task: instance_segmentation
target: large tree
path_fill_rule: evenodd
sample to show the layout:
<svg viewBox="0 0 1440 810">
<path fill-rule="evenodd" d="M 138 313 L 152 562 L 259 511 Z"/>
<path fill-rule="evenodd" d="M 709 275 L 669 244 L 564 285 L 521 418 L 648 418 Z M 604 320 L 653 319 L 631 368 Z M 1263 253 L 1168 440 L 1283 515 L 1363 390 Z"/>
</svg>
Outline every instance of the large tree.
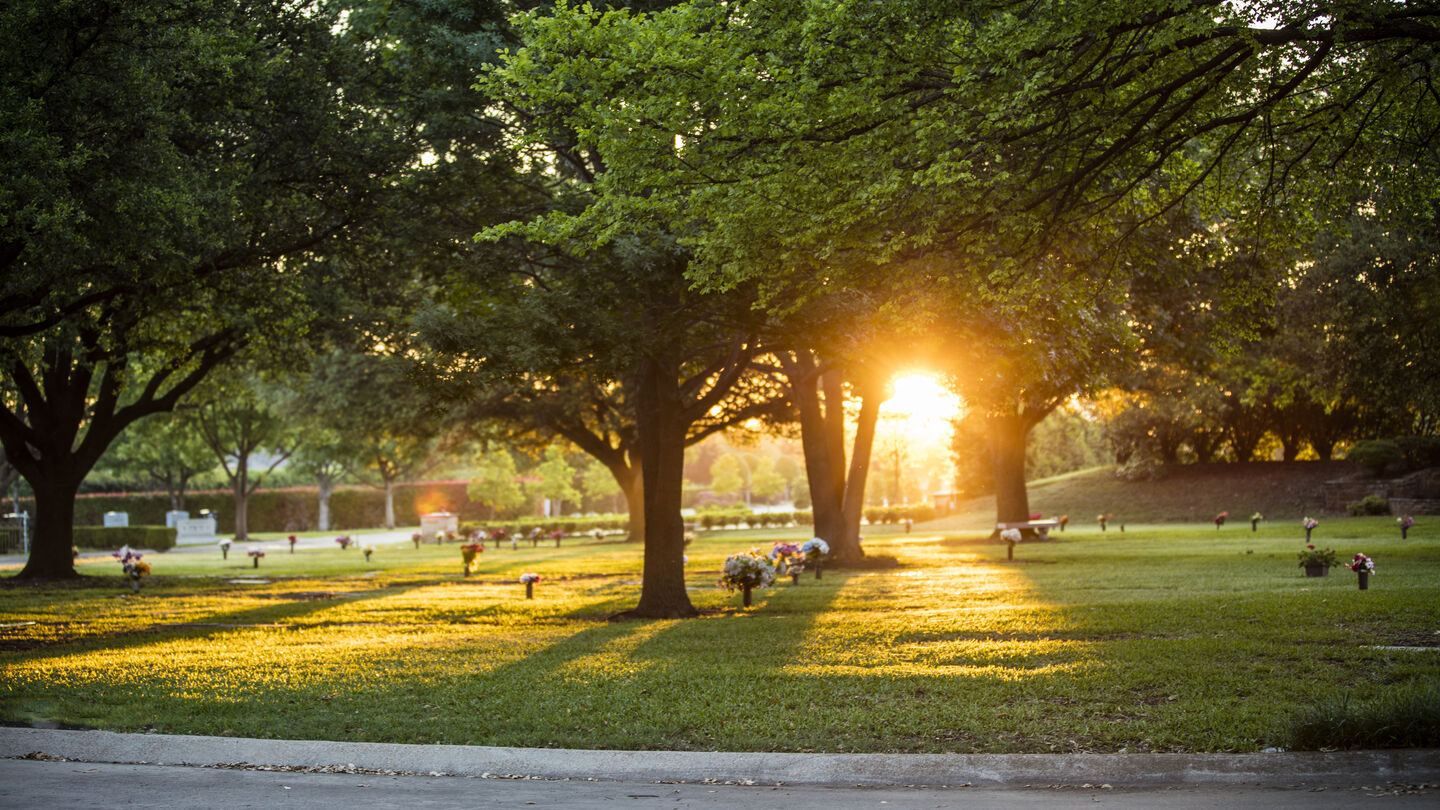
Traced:
<svg viewBox="0 0 1440 810">
<path fill-rule="evenodd" d="M 36 535 L 23 578 L 75 576 L 70 553 L 73 498 L 79 483 L 121 431 L 143 416 L 171 409 L 205 378 L 245 347 L 282 333 L 292 349 L 314 314 L 309 302 L 325 296 L 357 268 L 306 261 L 344 232 L 385 212 L 381 201 L 418 155 L 412 129 L 375 91 L 382 54 L 349 35 L 339 5 L 270 0 L 254 3 L 87 0 L 61 4 L 21 0 L 0 9 L 0 142 L 0 296 L 0 364 L 7 379 L 0 411 L 0 444 L 36 494 Z"/>
</svg>

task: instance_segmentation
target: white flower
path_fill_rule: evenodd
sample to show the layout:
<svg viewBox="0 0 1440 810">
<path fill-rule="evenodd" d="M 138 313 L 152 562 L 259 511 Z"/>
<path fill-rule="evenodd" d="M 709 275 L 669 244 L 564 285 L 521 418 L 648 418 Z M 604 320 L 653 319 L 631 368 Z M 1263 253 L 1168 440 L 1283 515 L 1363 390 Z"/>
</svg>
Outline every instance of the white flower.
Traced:
<svg viewBox="0 0 1440 810">
<path fill-rule="evenodd" d="M 1006 529 L 999 534 L 1001 538 L 1011 543 L 1019 543 L 1022 539 L 1022 535 L 1019 529 Z"/>
<path fill-rule="evenodd" d="M 828 554 L 830 550 L 828 543 L 820 537 L 815 537 L 801 545 L 801 551 L 808 557 L 819 556 L 823 556 Z"/>
</svg>

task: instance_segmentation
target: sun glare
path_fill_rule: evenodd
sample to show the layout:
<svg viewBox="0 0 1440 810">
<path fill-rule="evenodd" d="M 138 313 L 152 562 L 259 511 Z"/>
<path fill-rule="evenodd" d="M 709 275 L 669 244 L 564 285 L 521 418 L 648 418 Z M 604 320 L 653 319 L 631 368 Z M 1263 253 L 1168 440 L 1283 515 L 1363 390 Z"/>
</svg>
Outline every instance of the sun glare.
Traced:
<svg viewBox="0 0 1440 810">
<path fill-rule="evenodd" d="M 893 382 L 893 397 L 882 405 L 881 415 L 905 416 L 918 422 L 933 423 L 946 423 L 961 413 L 960 399 L 942 386 L 936 378 L 928 374 L 912 373 L 895 378 Z"/>
</svg>

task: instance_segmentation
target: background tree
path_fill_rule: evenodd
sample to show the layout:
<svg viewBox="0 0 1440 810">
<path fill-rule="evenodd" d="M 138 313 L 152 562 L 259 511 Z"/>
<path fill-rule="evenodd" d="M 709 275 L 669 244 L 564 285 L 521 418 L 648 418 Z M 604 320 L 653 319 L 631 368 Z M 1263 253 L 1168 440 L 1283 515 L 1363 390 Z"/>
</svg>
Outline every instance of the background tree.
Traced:
<svg viewBox="0 0 1440 810">
<path fill-rule="evenodd" d="M 0 9 L 0 123 L 0 207 L 9 213 L 0 224 L 0 363 L 8 380 L 0 413 L 0 442 L 36 496 L 35 542 L 23 578 L 74 577 L 70 538 L 74 495 L 81 481 L 120 432 L 143 416 L 170 410 L 205 378 L 245 347 L 282 334 L 291 350 L 317 314 L 310 304 L 327 298 L 364 269 L 305 261 L 336 245 L 336 237 L 381 217 L 393 180 L 419 168 L 410 129 L 376 93 L 383 53 L 349 37 L 339 4 L 314 5 L 299 13 L 290 2 L 86 2 L 61 5 L 24 1 Z"/>
<path fill-rule="evenodd" d="M 139 474 L 147 484 L 162 489 L 168 494 L 172 510 L 185 510 L 185 491 L 191 479 L 215 469 L 218 462 L 193 414 L 183 413 L 157 414 L 140 420 L 127 429 L 111 447 L 100 463 L 121 474 Z"/>
<path fill-rule="evenodd" d="M 471 500 L 490 507 L 492 518 L 498 519 L 509 515 L 527 503 L 527 498 L 518 480 L 517 468 L 513 457 L 507 449 L 497 448 L 483 456 L 477 467 L 477 474 L 467 486 L 467 497 Z"/>
<path fill-rule="evenodd" d="M 304 440 L 295 452 L 289 466 L 315 483 L 317 492 L 317 520 L 315 528 L 320 531 L 328 531 L 331 526 L 330 504 L 333 493 L 342 482 L 356 474 L 363 464 L 362 448 L 344 433 L 323 425 L 302 423 L 301 430 Z"/>
<path fill-rule="evenodd" d="M 538 481 L 527 485 L 526 489 L 551 502 L 551 507 L 546 516 L 558 516 L 563 514 L 563 506 L 566 501 L 575 502 L 580 499 L 580 493 L 574 486 L 576 471 L 565 458 L 562 448 L 556 445 L 552 445 L 545 450 L 544 459 L 535 468 L 532 474 Z"/>
<path fill-rule="evenodd" d="M 262 486 L 269 475 L 294 453 L 301 441 L 301 434 L 284 417 L 282 408 L 276 403 L 281 392 L 257 380 L 249 384 L 229 383 L 224 385 L 213 383 L 208 387 L 206 400 L 194 410 L 195 424 L 224 473 L 232 489 L 234 502 L 234 533 L 236 541 L 248 540 L 248 504 L 250 496 Z"/>
</svg>

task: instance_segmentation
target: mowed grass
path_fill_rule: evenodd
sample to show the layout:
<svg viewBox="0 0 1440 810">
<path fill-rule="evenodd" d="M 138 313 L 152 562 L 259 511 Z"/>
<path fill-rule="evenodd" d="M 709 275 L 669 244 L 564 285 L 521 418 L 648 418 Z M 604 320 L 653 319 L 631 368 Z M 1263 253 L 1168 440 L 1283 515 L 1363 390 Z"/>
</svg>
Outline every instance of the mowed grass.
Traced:
<svg viewBox="0 0 1440 810">
<path fill-rule="evenodd" d="M 1421 521 L 1403 542 L 1392 518 L 1329 518 L 1315 531 L 1314 542 L 1374 557 L 1378 568 L 1366 592 L 1347 569 L 1307 579 L 1294 558 L 1304 541 L 1299 526 L 1244 523 L 1114 529 L 1078 525 L 1053 542 L 1021 544 L 1007 563 L 1004 545 L 975 534 L 867 531 L 866 550 L 899 559 L 896 569 L 827 572 L 758 590 L 752 609 L 713 585 L 725 555 L 802 531 L 708 532 L 688 549 L 687 577 L 702 618 L 678 621 L 606 621 L 639 599 L 640 544 L 583 540 L 488 550 L 473 578 L 462 578 L 457 546 L 381 545 L 368 565 L 359 550 L 269 551 L 257 571 L 242 553 L 151 554 L 155 574 L 138 597 L 126 593 L 113 560 L 86 562 L 81 571 L 111 576 L 94 587 L 40 589 L 7 581 L 0 594 L 0 721 L 134 731 L 255 737 L 580 748 L 861 752 L 1251 751 L 1288 744 L 1294 718 L 1335 702 L 1365 703 L 1440 683 L 1440 527 Z M 530 601 L 516 578 L 525 570 L 544 576 Z"/>
</svg>

